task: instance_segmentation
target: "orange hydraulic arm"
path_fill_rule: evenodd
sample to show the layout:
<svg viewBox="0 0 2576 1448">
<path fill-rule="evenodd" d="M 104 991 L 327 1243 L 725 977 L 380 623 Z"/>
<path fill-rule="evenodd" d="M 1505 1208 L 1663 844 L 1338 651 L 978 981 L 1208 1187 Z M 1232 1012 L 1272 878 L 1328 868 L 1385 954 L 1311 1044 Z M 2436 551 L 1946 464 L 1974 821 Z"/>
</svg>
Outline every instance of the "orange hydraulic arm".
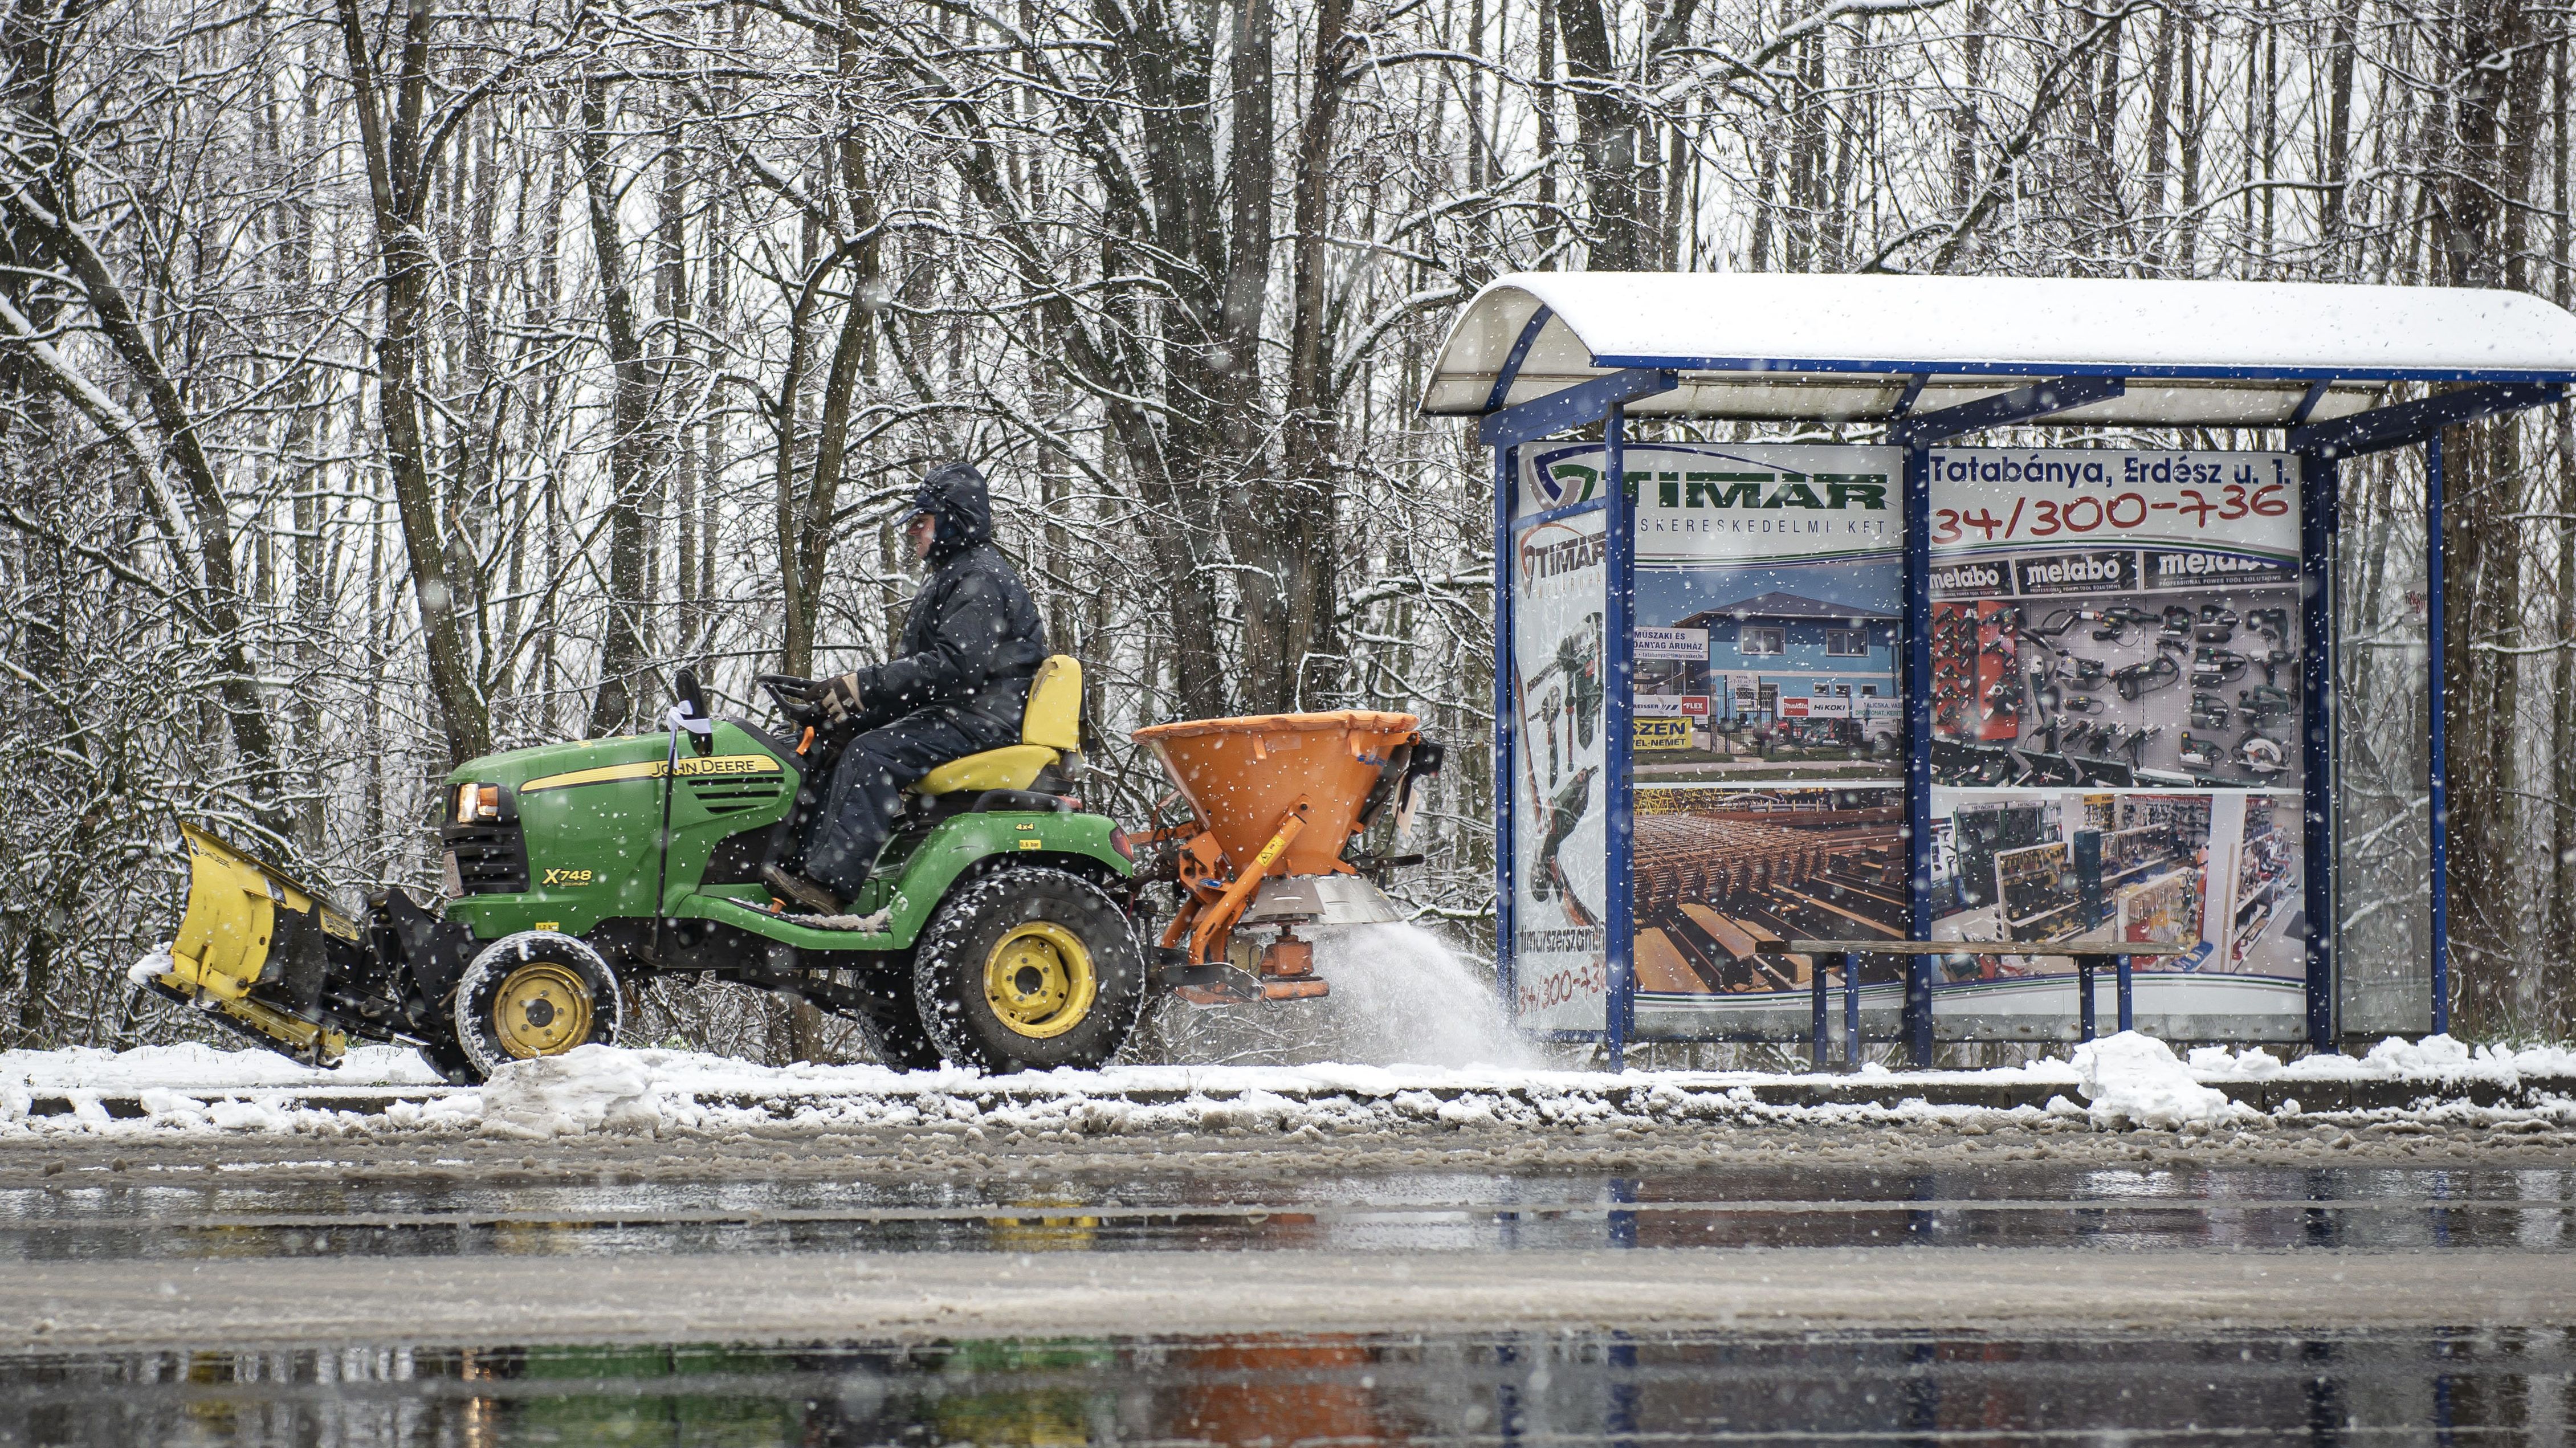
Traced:
<svg viewBox="0 0 2576 1448">
<path fill-rule="evenodd" d="M 1222 943 L 1264 879 L 1305 827 L 1309 804 L 1302 794 L 1280 820 L 1276 829 L 1252 863 L 1216 899 L 1200 912 L 1191 936 L 1190 964 L 1206 964 L 1211 959 L 1211 946 L 1221 951 Z"/>
</svg>

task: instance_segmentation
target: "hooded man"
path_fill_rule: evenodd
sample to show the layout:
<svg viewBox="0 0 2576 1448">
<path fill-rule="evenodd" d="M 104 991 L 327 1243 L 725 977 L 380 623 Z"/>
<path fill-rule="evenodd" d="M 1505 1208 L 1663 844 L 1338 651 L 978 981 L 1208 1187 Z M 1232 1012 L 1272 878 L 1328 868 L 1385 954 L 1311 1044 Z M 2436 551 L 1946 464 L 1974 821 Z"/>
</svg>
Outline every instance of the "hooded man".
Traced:
<svg viewBox="0 0 2576 1448">
<path fill-rule="evenodd" d="M 864 883 L 903 808 L 903 791 L 943 763 L 1018 742 L 1030 683 L 1050 651 L 1042 619 L 1015 570 L 993 543 L 986 479 L 972 464 L 952 462 L 933 467 L 919 486 L 905 532 L 913 557 L 927 560 L 931 571 L 912 602 L 894 658 L 826 681 L 814 695 L 835 725 L 860 730 L 843 748 L 819 806 L 808 814 L 801 875 L 773 864 L 764 871 L 765 882 L 779 894 L 821 914 L 838 914 Z"/>
</svg>

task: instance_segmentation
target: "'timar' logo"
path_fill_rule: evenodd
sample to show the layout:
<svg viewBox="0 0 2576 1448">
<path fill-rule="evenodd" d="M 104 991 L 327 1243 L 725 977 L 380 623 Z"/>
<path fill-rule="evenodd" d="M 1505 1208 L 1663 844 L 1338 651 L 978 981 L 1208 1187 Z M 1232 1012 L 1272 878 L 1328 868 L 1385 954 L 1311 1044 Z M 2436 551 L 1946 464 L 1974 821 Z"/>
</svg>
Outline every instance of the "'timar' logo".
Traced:
<svg viewBox="0 0 2576 1448">
<path fill-rule="evenodd" d="M 1888 485 L 1883 474 L 1790 474 L 1785 478 L 1773 472 L 1677 471 L 1623 468 L 1630 497 L 1645 501 L 1645 485 L 1653 484 L 1652 504 L 1667 509 L 1780 509 L 1885 511 L 1888 506 Z M 1596 495 L 1600 469 L 1569 461 L 1538 469 L 1535 483 L 1547 509 L 1590 500 Z"/>
</svg>

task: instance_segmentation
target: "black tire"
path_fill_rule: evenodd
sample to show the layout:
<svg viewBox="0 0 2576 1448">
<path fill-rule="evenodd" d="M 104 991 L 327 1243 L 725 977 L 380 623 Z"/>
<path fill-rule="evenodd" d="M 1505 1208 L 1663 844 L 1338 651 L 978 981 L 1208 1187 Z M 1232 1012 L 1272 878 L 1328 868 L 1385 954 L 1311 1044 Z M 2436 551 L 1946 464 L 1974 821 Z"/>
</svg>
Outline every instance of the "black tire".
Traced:
<svg viewBox="0 0 2576 1448">
<path fill-rule="evenodd" d="M 442 1037 L 417 1043 L 416 1050 L 423 1060 L 442 1080 L 452 1085 L 473 1086 L 482 1084 L 485 1078 L 476 1068 L 472 1060 L 452 1038 Z"/>
<path fill-rule="evenodd" d="M 870 1054 L 889 1068 L 906 1071 L 931 1069 L 941 1065 L 941 1053 L 922 1023 L 908 962 L 866 971 L 861 978 L 871 997 L 869 1005 L 850 1013 Z"/>
<path fill-rule="evenodd" d="M 1146 982 L 1144 959 L 1128 915 L 1100 888 L 1066 871 L 1041 867 L 1000 868 L 951 891 L 916 944 L 913 983 L 918 1016 L 944 1060 L 990 1072 L 1103 1065 L 1125 1045 L 1141 1014 Z M 1088 992 L 1079 978 L 1088 971 Z"/>
<path fill-rule="evenodd" d="M 486 947 L 465 969 L 456 987 L 452 1011 L 455 1039 L 481 1079 L 514 1060 L 561 1054 L 585 1043 L 614 1044 L 622 1019 L 623 996 L 613 970 L 596 950 L 578 939 L 550 931 L 530 931 L 507 936 Z"/>
</svg>

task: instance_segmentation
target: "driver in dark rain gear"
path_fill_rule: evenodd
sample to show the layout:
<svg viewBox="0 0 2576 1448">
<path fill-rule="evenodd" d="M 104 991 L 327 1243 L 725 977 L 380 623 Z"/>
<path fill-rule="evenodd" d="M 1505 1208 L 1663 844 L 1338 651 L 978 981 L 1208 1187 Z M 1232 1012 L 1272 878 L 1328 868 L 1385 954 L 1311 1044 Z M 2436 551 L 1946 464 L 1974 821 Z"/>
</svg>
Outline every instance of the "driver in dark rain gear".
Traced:
<svg viewBox="0 0 2576 1448">
<path fill-rule="evenodd" d="M 763 874 L 775 892 L 818 913 L 837 914 L 863 884 L 903 808 L 902 792 L 944 762 L 1018 742 L 1030 683 L 1049 652 L 1043 620 L 1012 565 L 994 545 L 986 478 L 971 464 L 952 461 L 933 468 L 920 485 L 906 532 L 914 557 L 927 559 L 932 568 L 911 606 L 893 659 L 827 680 L 814 695 L 836 728 L 860 730 L 843 748 L 818 807 L 807 811 L 801 873 L 772 864 Z"/>
</svg>

